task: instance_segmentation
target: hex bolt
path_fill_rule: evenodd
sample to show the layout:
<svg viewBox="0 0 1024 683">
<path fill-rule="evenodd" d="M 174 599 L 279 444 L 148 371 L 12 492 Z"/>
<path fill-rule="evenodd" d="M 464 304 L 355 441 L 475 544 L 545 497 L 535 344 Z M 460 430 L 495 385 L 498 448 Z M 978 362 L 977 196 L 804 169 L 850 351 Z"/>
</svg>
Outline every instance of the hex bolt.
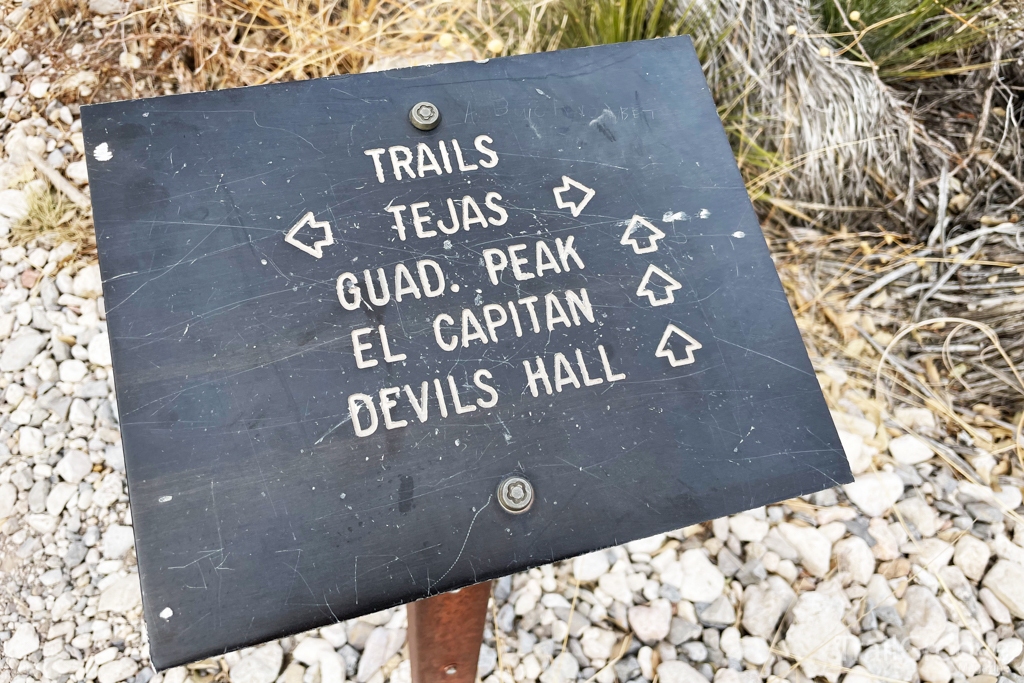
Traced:
<svg viewBox="0 0 1024 683">
<path fill-rule="evenodd" d="M 528 510 L 532 504 L 534 499 L 533 487 L 528 480 L 520 476 L 512 476 L 502 481 L 498 486 L 497 495 L 499 504 L 508 512 L 515 514 L 519 514 Z"/>
<path fill-rule="evenodd" d="M 439 109 L 433 104 L 429 102 L 419 102 L 412 107 L 409 114 L 409 118 L 412 125 L 418 129 L 425 131 L 430 131 L 437 127 L 440 121 L 441 117 Z"/>
</svg>

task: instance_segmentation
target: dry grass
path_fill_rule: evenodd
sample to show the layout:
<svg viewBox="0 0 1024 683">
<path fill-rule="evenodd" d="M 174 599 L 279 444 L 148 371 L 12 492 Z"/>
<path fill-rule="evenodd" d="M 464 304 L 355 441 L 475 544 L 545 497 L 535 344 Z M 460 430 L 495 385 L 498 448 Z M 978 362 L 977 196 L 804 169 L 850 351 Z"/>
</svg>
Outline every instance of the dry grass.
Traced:
<svg viewBox="0 0 1024 683">
<path fill-rule="evenodd" d="M 33 242 L 46 244 L 52 247 L 64 242 L 68 242 L 76 245 L 78 254 L 86 258 L 94 258 L 96 254 L 95 234 L 90 217 L 60 194 L 47 190 L 29 192 L 29 210 L 27 216 L 13 225 L 10 236 L 11 246 L 26 246 Z"/>
</svg>

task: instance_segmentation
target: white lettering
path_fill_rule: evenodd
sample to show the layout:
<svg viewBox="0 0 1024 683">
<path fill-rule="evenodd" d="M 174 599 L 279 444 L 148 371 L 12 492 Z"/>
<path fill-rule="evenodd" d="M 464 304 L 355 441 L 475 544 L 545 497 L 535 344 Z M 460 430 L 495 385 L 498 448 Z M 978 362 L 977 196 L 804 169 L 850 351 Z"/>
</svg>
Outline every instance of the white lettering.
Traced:
<svg viewBox="0 0 1024 683">
<path fill-rule="evenodd" d="M 383 167 L 380 158 L 385 152 L 384 148 L 368 149 L 364 151 L 364 155 L 371 156 L 373 161 L 376 175 L 379 183 L 384 183 L 385 179 Z"/>
<path fill-rule="evenodd" d="M 616 374 L 612 371 L 608 357 L 603 345 L 598 345 L 598 349 L 602 362 L 606 377 L 609 382 L 625 379 L 626 375 L 623 373 Z"/>
<path fill-rule="evenodd" d="M 431 237 L 437 235 L 436 231 L 430 230 L 424 230 L 423 226 L 428 223 L 432 217 L 428 215 L 420 215 L 419 210 L 429 208 L 429 202 L 418 202 L 410 205 L 410 209 L 414 227 L 417 237 L 422 238 Z"/>
<path fill-rule="evenodd" d="M 416 176 L 412 168 L 412 152 L 408 147 L 402 146 L 393 146 L 388 148 L 388 152 L 391 160 L 394 174 L 396 180 L 401 180 L 402 176 L 401 171 L 405 171 L 411 179 L 415 179 Z M 399 159 L 399 154 L 403 155 L 403 159 Z"/>
<path fill-rule="evenodd" d="M 508 214 L 505 209 L 496 203 L 503 198 L 498 192 L 488 192 L 485 196 L 485 205 L 497 215 L 497 218 L 488 218 L 489 223 L 494 226 L 500 226 L 505 224 L 508 218 Z"/>
<path fill-rule="evenodd" d="M 493 144 L 493 140 L 490 136 L 484 135 L 478 135 L 474 141 L 474 146 L 479 152 L 488 158 L 479 160 L 480 166 L 490 169 L 496 166 L 498 162 L 498 154 L 484 145 L 484 143 Z"/>
<path fill-rule="evenodd" d="M 428 170 L 433 170 L 439 176 L 443 175 L 441 169 L 438 165 L 436 158 L 428 145 L 420 142 L 417 146 L 417 171 L 420 178 L 424 177 L 424 172 Z M 429 158 L 429 163 L 424 163 L 425 158 Z"/>
<path fill-rule="evenodd" d="M 497 285 L 499 281 L 498 275 L 507 265 L 507 259 L 502 249 L 488 248 L 483 250 L 482 255 L 486 267 L 492 284 Z"/>
<path fill-rule="evenodd" d="M 339 301 L 346 310 L 353 311 L 359 309 L 361 302 L 361 293 L 357 285 L 358 279 L 351 273 L 342 273 L 337 280 L 336 288 Z"/>
<path fill-rule="evenodd" d="M 498 340 L 495 331 L 499 327 L 503 325 L 507 322 L 507 316 L 502 305 L 495 304 L 489 304 L 484 306 L 482 310 L 491 341 L 497 343 Z"/>
<path fill-rule="evenodd" d="M 395 274 L 395 302 L 401 302 L 403 295 L 412 294 L 416 300 L 421 298 L 421 293 L 414 281 L 411 273 L 405 264 L 401 263 L 396 265 Z"/>
<path fill-rule="evenodd" d="M 397 387 L 383 389 L 379 392 L 381 411 L 384 418 L 385 427 L 389 430 L 404 427 L 409 423 L 405 420 L 400 420 L 396 421 L 392 417 L 390 410 L 398 405 L 396 401 L 390 397 L 399 395 L 401 390 Z"/>
<path fill-rule="evenodd" d="M 392 228 L 398 231 L 401 242 L 406 240 L 406 229 L 402 217 L 402 213 L 407 207 L 404 205 L 400 205 L 394 206 L 390 205 L 384 208 L 394 215 L 395 223 Z"/>
<path fill-rule="evenodd" d="M 406 360 L 407 356 L 403 353 L 392 355 L 389 342 L 384 325 L 379 325 L 378 329 L 384 354 L 384 359 L 386 363 L 398 362 Z"/>
<path fill-rule="evenodd" d="M 451 394 L 452 401 L 456 414 L 463 414 L 473 412 L 478 408 L 474 405 L 464 405 L 461 403 L 457 388 L 454 378 L 448 374 L 447 379 Z"/>
<path fill-rule="evenodd" d="M 442 339 L 441 332 L 441 324 L 454 325 L 454 319 L 450 316 L 446 314 L 440 314 L 435 319 L 433 324 L 436 342 L 440 348 L 446 351 L 453 351 L 458 346 L 459 340 L 458 335 L 452 335 L 450 342 L 446 342 Z"/>
<path fill-rule="evenodd" d="M 372 397 L 368 395 L 360 393 L 349 395 L 348 404 L 351 420 L 357 437 L 365 437 L 371 435 L 376 431 L 378 424 L 378 420 Z M 359 415 L 362 405 L 366 408 L 369 414 L 370 420 L 370 424 L 364 427 L 360 420 Z"/>
<path fill-rule="evenodd" d="M 353 352 L 355 357 L 357 368 L 364 369 L 376 366 L 379 362 L 375 359 L 363 359 L 362 352 L 372 348 L 372 344 L 360 341 L 360 337 L 364 336 L 372 332 L 372 328 L 366 327 L 354 329 L 351 333 L 351 338 L 353 346 Z"/>
<path fill-rule="evenodd" d="M 485 409 L 490 408 L 496 405 L 499 397 L 497 391 L 491 386 L 483 382 L 482 378 L 492 379 L 492 375 L 487 369 L 479 369 L 474 374 L 473 381 L 477 388 L 489 394 L 491 398 L 488 401 L 478 397 L 476 404 Z"/>
<path fill-rule="evenodd" d="M 581 387 L 577 377 L 564 353 L 559 352 L 554 355 L 554 365 L 555 387 L 556 391 L 560 393 L 563 387 L 571 384 L 578 389 Z M 382 395 L 382 404 L 383 402 L 383 393 Z"/>
<path fill-rule="evenodd" d="M 536 359 L 537 369 L 531 369 L 529 360 L 524 360 L 523 362 L 531 392 L 534 397 L 538 397 L 539 395 L 537 384 L 538 379 L 542 380 L 547 394 L 551 395 L 552 391 L 551 384 L 542 358 L 538 355 Z"/>
</svg>

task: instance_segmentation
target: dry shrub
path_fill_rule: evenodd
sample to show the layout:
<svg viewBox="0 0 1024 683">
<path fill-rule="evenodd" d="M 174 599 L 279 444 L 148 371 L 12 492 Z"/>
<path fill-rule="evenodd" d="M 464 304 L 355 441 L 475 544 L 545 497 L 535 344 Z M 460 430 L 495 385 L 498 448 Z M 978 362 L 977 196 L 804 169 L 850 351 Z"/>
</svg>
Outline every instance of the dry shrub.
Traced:
<svg viewBox="0 0 1024 683">
<path fill-rule="evenodd" d="M 48 0 L 35 5 L 13 41 L 30 43 L 30 52 L 57 55 L 56 69 L 68 75 L 54 88 L 59 96 L 82 103 L 252 85 L 359 72 L 383 61 L 395 66 L 479 58 L 483 47 L 496 36 L 477 15 L 475 4 L 465 0 L 404 3 L 398 0 L 355 0 L 345 3 L 312 0 L 183 0 L 133 3 L 127 15 L 105 18 L 89 13 L 86 1 Z"/>
</svg>

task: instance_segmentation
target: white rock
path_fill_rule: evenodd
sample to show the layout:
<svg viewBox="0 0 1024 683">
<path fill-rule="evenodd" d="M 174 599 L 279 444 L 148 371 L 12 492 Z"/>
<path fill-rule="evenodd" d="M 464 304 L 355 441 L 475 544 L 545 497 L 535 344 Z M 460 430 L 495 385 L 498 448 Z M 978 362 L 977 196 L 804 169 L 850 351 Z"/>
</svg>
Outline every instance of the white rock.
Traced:
<svg viewBox="0 0 1024 683">
<path fill-rule="evenodd" d="M 938 599 L 925 586 L 911 585 L 906 591 L 904 598 L 906 602 L 906 612 L 903 618 L 905 628 L 911 644 L 915 647 L 922 649 L 932 645 L 941 637 L 946 629 L 946 618 L 945 611 Z"/>
<path fill-rule="evenodd" d="M 756 666 L 764 665 L 768 660 L 770 656 L 770 648 L 766 639 L 760 637 L 750 636 L 745 636 L 741 639 L 742 649 L 742 659 Z"/>
<path fill-rule="evenodd" d="M 1017 638 L 1008 638 L 1001 641 L 996 645 L 995 650 L 997 660 L 1003 667 L 1008 666 L 1024 652 L 1024 642 Z"/>
<path fill-rule="evenodd" d="M 600 576 L 606 573 L 610 567 L 605 551 L 598 551 L 577 557 L 573 563 L 573 570 L 574 578 L 580 582 L 593 582 L 600 578 Z"/>
<path fill-rule="evenodd" d="M 22 622 L 17 625 L 11 638 L 4 643 L 3 650 L 5 656 L 14 659 L 22 659 L 38 650 L 40 642 L 37 632 L 32 624 Z"/>
<path fill-rule="evenodd" d="M 862 585 L 866 585 L 874 574 L 875 564 L 875 559 L 870 547 L 860 536 L 851 536 L 837 542 L 834 546 L 833 551 L 835 555 L 838 570 L 849 574 L 853 581 Z"/>
<path fill-rule="evenodd" d="M 229 673 L 231 683 L 274 683 L 280 671 L 283 659 L 283 650 L 277 642 L 271 642 L 257 648 L 232 666 Z"/>
<path fill-rule="evenodd" d="M 861 653 L 858 661 L 873 675 L 896 681 L 912 681 L 917 671 L 917 665 L 895 638 L 890 638 L 882 643 L 871 646 Z"/>
<path fill-rule="evenodd" d="M 673 611 L 671 603 L 662 597 L 653 601 L 649 605 L 631 606 L 628 611 L 628 621 L 638 639 L 645 643 L 652 644 L 664 639 L 669 633 Z"/>
<path fill-rule="evenodd" d="M 103 536 L 103 554 L 106 559 L 122 559 L 127 552 L 133 547 L 134 541 L 134 537 L 132 527 L 112 524 L 107 529 Z"/>
<path fill-rule="evenodd" d="M 92 464 L 88 456 L 82 451 L 72 449 L 67 451 L 64 456 L 53 470 L 66 481 L 75 484 L 80 483 L 92 470 Z"/>
<path fill-rule="evenodd" d="M 784 647 L 798 659 L 805 674 L 810 678 L 823 677 L 832 683 L 836 683 L 843 670 L 844 659 L 854 656 L 860 651 L 860 642 L 841 621 L 846 608 L 846 599 L 839 593 L 818 590 L 801 594 L 793 611 L 793 623 L 786 632 Z"/>
<path fill-rule="evenodd" d="M 14 511 L 15 506 L 17 502 L 18 491 L 14 484 L 8 483 L 0 484 L 0 520 L 9 517 Z"/>
<path fill-rule="evenodd" d="M 853 474 L 860 474 L 870 469 L 872 459 L 871 453 L 865 446 L 864 439 L 861 435 L 839 429 L 838 433 Z"/>
<path fill-rule="evenodd" d="M 680 557 L 678 564 L 681 575 L 681 580 L 675 579 L 667 571 L 662 577 L 663 582 L 673 585 L 678 589 L 682 598 L 693 602 L 708 603 L 712 602 L 722 593 L 725 583 L 724 574 L 710 561 L 702 549 L 692 549 L 684 552 Z M 673 583 L 670 579 L 678 582 Z"/>
<path fill-rule="evenodd" d="M 54 516 L 46 514 L 30 514 L 25 519 L 29 526 L 42 535 L 52 533 L 56 530 L 59 520 Z"/>
<path fill-rule="evenodd" d="M 989 589 L 1009 610 L 1016 617 L 1024 620 L 1024 567 L 1012 561 L 1001 559 L 987 573 L 983 581 L 983 586 Z"/>
<path fill-rule="evenodd" d="M 828 538 L 817 528 L 799 526 L 789 523 L 782 523 L 777 526 L 784 539 L 795 548 L 800 556 L 800 562 L 809 573 L 818 577 L 823 577 L 828 573 L 832 551 L 832 545 Z"/>
<path fill-rule="evenodd" d="M 69 180 L 81 187 L 89 183 L 88 177 L 86 161 L 83 160 L 69 163 L 65 170 L 65 174 Z"/>
<path fill-rule="evenodd" d="M 19 450 L 23 456 L 33 456 L 38 455 L 44 451 L 45 447 L 45 442 L 41 430 L 31 427 L 22 427 L 18 430 L 19 440 Z"/>
<path fill-rule="evenodd" d="M 118 683 L 136 674 L 139 668 L 137 663 L 133 660 L 127 657 L 122 657 L 99 667 L 98 674 L 98 679 L 99 683 Z"/>
<path fill-rule="evenodd" d="M 984 606 L 989 615 L 996 623 L 1003 624 L 1012 624 L 1012 616 L 1009 610 L 1003 602 L 988 588 L 982 588 L 978 593 L 979 599 Z"/>
<path fill-rule="evenodd" d="M 32 80 L 29 85 L 28 92 L 31 97 L 35 99 L 40 99 L 44 97 L 49 90 L 50 84 L 49 79 L 45 77 L 40 77 Z"/>
<path fill-rule="evenodd" d="M 121 615 L 133 609 L 141 604 L 141 592 L 138 574 L 131 574 L 116 581 L 101 592 L 97 609 L 101 611 Z"/>
<path fill-rule="evenodd" d="M 780 619 L 796 598 L 795 593 L 786 581 L 778 576 L 772 574 L 764 584 L 748 586 L 744 592 L 742 625 L 752 635 L 767 638 L 773 638 L 776 627 Z"/>
<path fill-rule="evenodd" d="M 935 415 L 932 411 L 925 408 L 907 407 L 895 408 L 894 415 L 897 421 L 906 427 L 913 430 L 934 430 L 936 427 L 936 422 Z"/>
<path fill-rule="evenodd" d="M 82 361 L 73 358 L 61 362 L 59 366 L 59 372 L 60 380 L 64 382 L 75 383 L 80 382 L 85 378 L 88 373 L 88 368 Z"/>
<path fill-rule="evenodd" d="M 762 541 L 769 531 L 769 525 L 767 521 L 761 520 L 745 514 L 738 514 L 729 518 L 729 524 L 731 532 L 742 542 L 758 542 Z"/>
<path fill-rule="evenodd" d="M 585 655 L 591 659 L 596 659 L 609 660 L 614 654 L 613 650 L 618 638 L 615 633 L 607 630 L 596 627 L 587 627 L 583 632 L 580 639 L 580 644 Z"/>
<path fill-rule="evenodd" d="M 918 564 L 933 573 L 937 572 L 943 567 L 949 564 L 953 556 L 954 550 L 952 545 L 938 538 L 925 538 L 918 542 L 909 542 L 901 546 L 901 550 L 907 553 L 912 564 Z"/>
<path fill-rule="evenodd" d="M 97 14 L 104 15 L 111 15 L 121 13 L 125 11 L 125 3 L 120 0 L 89 0 L 88 4 L 90 11 Z"/>
<path fill-rule="evenodd" d="M 876 425 L 872 422 L 864 418 L 833 410 L 830 412 L 837 430 L 842 430 L 856 434 L 865 439 L 869 439 L 875 436 L 877 429 Z"/>
<path fill-rule="evenodd" d="M 863 474 L 856 477 L 854 483 L 845 485 L 843 490 L 853 503 L 869 517 L 878 517 L 883 515 L 899 498 L 903 491 L 903 482 L 896 474 L 885 472 Z"/>
<path fill-rule="evenodd" d="M 626 575 L 621 572 L 609 572 L 601 576 L 598 581 L 598 585 L 601 590 L 614 599 L 628 606 L 633 604 L 633 594 L 629 587 Z"/>
<path fill-rule="evenodd" d="M 67 503 L 77 491 L 77 486 L 66 482 L 57 482 L 51 489 L 46 501 L 46 510 L 48 515 L 58 516 L 61 514 Z"/>
<path fill-rule="evenodd" d="M 24 190 L 13 189 L 0 190 L 0 216 L 2 216 L 16 221 L 24 218 L 28 215 L 29 207 L 28 199 Z"/>
<path fill-rule="evenodd" d="M 92 426 L 95 418 L 94 413 L 86 402 L 80 398 L 73 398 L 68 415 L 68 421 L 74 425 L 79 425 Z"/>
<path fill-rule="evenodd" d="M 932 507 L 920 496 L 912 495 L 896 504 L 896 508 L 905 520 L 913 525 L 923 537 L 930 537 L 935 535 L 938 530 L 939 522 L 937 511 Z"/>
<path fill-rule="evenodd" d="M 15 372 L 25 369 L 36 355 L 46 346 L 47 338 L 34 330 L 26 330 L 6 343 L 3 352 L 0 356 L 0 371 L 7 372 Z"/>
<path fill-rule="evenodd" d="M 541 683 L 570 683 L 575 680 L 579 672 L 579 664 L 575 657 L 568 652 L 563 652 L 554 658 L 547 670 L 540 677 Z"/>
<path fill-rule="evenodd" d="M 342 683 L 345 678 L 345 661 L 335 650 L 331 643 L 321 638 L 307 638 L 298 644 L 292 654 L 294 659 L 308 666 L 319 665 L 321 683 Z"/>
<path fill-rule="evenodd" d="M 109 338 L 107 333 L 100 333 L 93 338 L 89 343 L 88 348 L 88 359 L 91 364 L 107 367 L 111 366 L 111 355 L 110 351 Z"/>
<path fill-rule="evenodd" d="M 658 534 L 653 536 L 632 541 L 626 544 L 627 551 L 631 554 L 639 553 L 643 554 L 652 555 L 660 549 L 664 543 L 666 538 L 666 534 Z"/>
<path fill-rule="evenodd" d="M 940 656 L 933 654 L 925 654 L 918 664 L 918 672 L 921 679 L 925 683 L 949 683 L 952 677 L 952 672 L 950 668 Z"/>
<path fill-rule="evenodd" d="M 102 295 L 102 282 L 99 267 L 98 265 L 90 265 L 80 270 L 75 276 L 73 286 L 73 295 L 83 298 L 96 298 Z"/>
<path fill-rule="evenodd" d="M 340 648 L 347 643 L 347 630 L 344 622 L 339 622 L 320 629 L 321 637 L 329 643 L 335 649 Z"/>
<path fill-rule="evenodd" d="M 406 633 L 405 629 L 391 629 L 383 627 L 377 627 L 372 631 L 365 644 L 359 663 L 356 679 L 358 683 L 365 683 L 395 654 L 400 650 L 405 641 Z"/>
<path fill-rule="evenodd" d="M 708 679 L 697 670 L 685 662 L 676 660 L 662 662 L 657 668 L 658 680 L 662 683 L 709 683 Z"/>
<path fill-rule="evenodd" d="M 906 434 L 889 441 L 889 452 L 897 462 L 907 465 L 914 465 L 925 462 L 933 457 L 934 453 L 930 446 L 920 438 L 912 434 Z"/>
</svg>

